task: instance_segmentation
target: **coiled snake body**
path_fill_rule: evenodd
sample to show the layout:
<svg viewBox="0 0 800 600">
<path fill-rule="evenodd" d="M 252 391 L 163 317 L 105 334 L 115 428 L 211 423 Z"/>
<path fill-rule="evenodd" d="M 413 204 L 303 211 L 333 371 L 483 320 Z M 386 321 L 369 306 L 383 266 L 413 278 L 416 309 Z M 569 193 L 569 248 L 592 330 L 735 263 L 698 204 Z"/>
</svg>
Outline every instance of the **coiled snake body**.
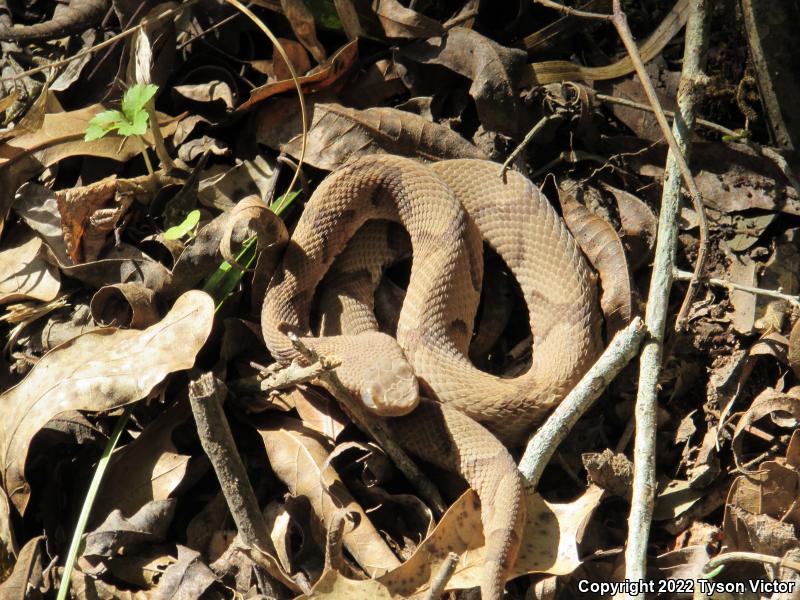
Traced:
<svg viewBox="0 0 800 600">
<path fill-rule="evenodd" d="M 290 330 L 321 355 L 336 355 L 343 363 L 336 371 L 342 383 L 376 413 L 392 416 L 407 414 L 419 404 L 418 380 L 440 403 L 426 402 L 406 417 L 389 420 L 402 446 L 432 463 L 460 472 L 481 497 L 487 561 L 482 587 L 484 598 L 501 598 L 506 572 L 515 559 L 523 519 L 522 488 L 513 460 L 497 439 L 510 446 L 519 445 L 551 408 L 561 400 L 591 364 L 601 348 L 599 308 L 593 274 L 562 220 L 530 181 L 514 171 L 501 178 L 499 164 L 472 159 L 444 161 L 427 166 L 405 158 L 383 155 L 360 158 L 327 177 L 314 193 L 298 223 L 278 271 L 268 290 L 261 315 L 264 340 L 277 361 L 302 360 L 285 335 Z M 370 313 L 375 273 L 353 271 L 349 285 L 359 300 L 341 305 L 341 335 L 310 336 L 309 322 L 316 289 L 331 266 L 365 222 L 375 219 L 398 222 L 409 234 L 412 250 L 411 276 L 397 327 L 396 339 L 379 332 Z M 481 289 L 483 239 L 501 256 L 519 283 L 528 309 L 533 343 L 531 369 L 513 380 L 488 374 L 476 369 L 466 357 Z"/>
</svg>

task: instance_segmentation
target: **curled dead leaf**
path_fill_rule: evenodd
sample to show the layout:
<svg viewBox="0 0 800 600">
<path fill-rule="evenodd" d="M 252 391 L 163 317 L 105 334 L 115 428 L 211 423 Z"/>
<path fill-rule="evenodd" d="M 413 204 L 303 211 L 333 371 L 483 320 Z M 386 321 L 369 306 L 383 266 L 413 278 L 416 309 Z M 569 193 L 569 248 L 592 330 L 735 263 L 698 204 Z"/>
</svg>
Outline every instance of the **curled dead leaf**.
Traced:
<svg viewBox="0 0 800 600">
<path fill-rule="evenodd" d="M 324 63 L 309 73 L 298 77 L 299 82 L 305 94 L 321 91 L 337 84 L 349 73 L 358 57 L 358 50 L 357 41 L 353 40 L 342 47 Z M 290 77 L 276 71 L 277 80 L 251 90 L 249 99 L 241 104 L 235 111 L 242 112 L 250 109 L 256 104 L 274 95 L 295 90 L 295 81 Z"/>
<path fill-rule="evenodd" d="M 155 323 L 159 318 L 155 293 L 150 289 L 135 283 L 105 286 L 96 292 L 92 298 L 90 305 L 93 319 L 101 325 L 106 326 L 141 329 Z"/>
<path fill-rule="evenodd" d="M 354 527 L 345 532 L 344 545 L 353 557 L 370 576 L 377 576 L 399 565 L 399 561 L 370 521 L 369 517 L 351 496 L 333 468 L 328 463 L 328 452 L 312 431 L 307 429 L 297 420 L 271 417 L 257 427 L 263 439 L 272 468 L 289 489 L 292 496 L 304 496 L 308 498 L 316 514 L 326 529 L 337 510 L 343 509 L 357 515 Z"/>
</svg>

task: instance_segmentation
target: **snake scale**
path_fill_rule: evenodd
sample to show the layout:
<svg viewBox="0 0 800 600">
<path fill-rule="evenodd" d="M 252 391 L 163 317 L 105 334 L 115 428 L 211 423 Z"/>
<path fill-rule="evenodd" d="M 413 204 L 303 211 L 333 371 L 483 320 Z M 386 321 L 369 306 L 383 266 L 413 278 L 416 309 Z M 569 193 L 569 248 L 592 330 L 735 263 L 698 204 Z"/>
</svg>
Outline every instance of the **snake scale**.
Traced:
<svg viewBox="0 0 800 600">
<path fill-rule="evenodd" d="M 538 189 L 522 175 L 511 171 L 501 178 L 499 164 L 475 159 L 451 160 L 425 165 L 406 158 L 380 154 L 359 158 L 329 175 L 317 188 L 305 208 L 266 295 L 262 311 L 262 329 L 266 345 L 278 362 L 303 361 L 286 336 L 291 331 L 320 355 L 336 355 L 342 362 L 336 373 L 343 384 L 374 413 L 395 418 L 387 420 L 398 441 L 406 450 L 437 466 L 459 472 L 479 495 L 486 545 L 486 559 L 480 588 L 484 599 L 501 599 L 507 573 L 517 554 L 524 517 L 523 484 L 506 446 L 519 446 L 553 406 L 557 405 L 592 363 L 601 350 L 600 312 L 594 275 L 563 222 Z M 519 284 L 528 309 L 532 340 L 532 365 L 526 373 L 511 379 L 480 372 L 467 358 L 482 282 L 484 241 L 500 255 Z M 369 242 L 350 245 L 365 233 L 364 223 L 375 220 L 398 222 L 410 237 L 412 260 L 410 279 L 394 337 L 378 331 L 372 311 L 372 295 L 377 284 L 375 251 Z M 338 326 L 317 336 L 310 332 L 312 308 L 320 283 L 343 252 L 351 269 L 345 274 L 338 314 L 326 317 Z M 419 401 L 421 395 L 436 399 Z"/>
</svg>

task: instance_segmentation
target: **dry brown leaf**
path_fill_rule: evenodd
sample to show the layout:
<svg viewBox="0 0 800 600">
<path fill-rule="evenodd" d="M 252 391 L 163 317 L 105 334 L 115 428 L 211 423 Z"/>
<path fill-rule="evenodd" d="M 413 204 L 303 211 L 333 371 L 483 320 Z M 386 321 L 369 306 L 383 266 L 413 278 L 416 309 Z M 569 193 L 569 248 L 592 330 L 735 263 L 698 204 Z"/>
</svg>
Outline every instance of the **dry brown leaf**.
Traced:
<svg viewBox="0 0 800 600">
<path fill-rule="evenodd" d="M 177 179 L 160 175 L 146 175 L 128 179 L 121 179 L 111 176 L 85 186 L 80 186 L 54 192 L 61 217 L 61 225 L 67 250 L 74 264 L 80 263 L 84 258 L 87 262 L 97 259 L 99 247 L 135 199 L 145 203 L 164 185 L 181 183 Z M 91 248 L 82 247 L 85 243 L 84 236 L 89 237 L 93 243 Z"/>
<path fill-rule="evenodd" d="M 740 333 L 747 335 L 753 332 L 755 321 L 757 299 L 755 294 L 739 289 L 732 289 L 728 291 L 732 309 L 730 317 L 733 328 Z M 756 270 L 758 265 L 746 254 L 739 254 L 729 251 L 727 242 L 719 241 L 719 250 L 725 253 L 727 261 L 725 280 L 737 284 L 748 286 L 757 286 Z"/>
<path fill-rule="evenodd" d="M 290 393 L 293 404 L 305 426 L 323 435 L 334 442 L 347 425 L 349 421 L 339 407 L 338 402 L 327 394 L 310 387 L 296 387 Z"/>
<path fill-rule="evenodd" d="M 378 0 L 373 4 L 373 8 L 388 38 L 424 38 L 443 35 L 444 30 L 441 24 L 430 18 L 402 5 L 398 0 Z"/>
<path fill-rule="evenodd" d="M 446 589 L 451 590 L 478 587 L 483 563 L 483 540 L 479 500 L 472 489 L 463 495 L 450 507 L 432 533 L 418 548 L 412 557 L 396 569 L 377 579 L 362 581 L 348 579 L 336 571 L 326 571 L 309 594 L 300 598 L 322 598 L 358 600 L 392 600 L 398 597 L 421 597 L 427 592 L 431 581 L 450 551 L 460 555 L 458 566 Z M 526 496 L 526 521 L 519 556 L 509 578 L 531 573 L 569 574 L 581 564 L 577 547 L 587 523 L 603 496 L 603 490 L 591 485 L 584 494 L 573 502 L 565 504 L 549 504 L 536 493 Z"/>
<path fill-rule="evenodd" d="M 308 72 L 312 66 L 306 49 L 298 42 L 284 38 L 277 38 L 289 58 L 292 66 L 297 75 L 302 75 Z M 291 72 L 286 62 L 274 46 L 272 69 L 274 77 L 278 80 L 286 80 L 292 78 Z"/>
<path fill-rule="evenodd" d="M 360 21 L 357 10 L 354 4 L 353 0 L 334 0 L 334 5 L 343 29 L 349 40 L 351 41 L 364 36 L 364 33 Z"/>
<path fill-rule="evenodd" d="M 800 319 L 797 319 L 792 328 L 789 336 L 787 360 L 790 366 L 797 376 L 800 377 Z"/>
<path fill-rule="evenodd" d="M 632 290 L 627 258 L 622 243 L 613 227 L 606 221 L 579 203 L 572 192 L 561 187 L 559 193 L 564 219 L 570 231 L 593 267 L 598 272 L 601 288 L 600 302 L 605 320 L 607 338 L 611 338 L 629 323 L 632 316 Z"/>
<path fill-rule="evenodd" d="M 0 252 L 0 304 L 28 299 L 49 302 L 57 296 L 61 288 L 59 273 L 44 259 L 42 248 L 43 242 L 34 232 L 22 224 L 3 240 Z"/>
<path fill-rule="evenodd" d="M 214 312 L 214 303 L 210 296 L 200 291 L 190 291 L 180 297 L 162 321 L 145 330 L 100 329 L 77 337 L 46 353 L 21 382 L 0 395 L 0 412 L 5 416 L 0 423 L 0 464 L 3 486 L 19 512 L 24 513 L 31 490 L 23 474 L 31 440 L 49 420 L 60 413 L 71 410 L 103 412 L 112 410 L 144 398 L 170 373 L 192 367 L 197 353 L 210 333 Z"/>
<path fill-rule="evenodd" d="M 781 393 L 773 389 L 766 389 L 757 396 L 738 422 L 732 436 L 732 444 L 733 452 L 736 463 L 743 472 L 749 472 L 742 467 L 743 462 L 742 455 L 743 435 L 758 420 L 768 415 L 772 415 L 775 420 L 775 413 L 786 413 L 796 420 L 800 420 L 800 387 L 791 389 L 788 393 Z"/>
<path fill-rule="evenodd" d="M 11 521 L 11 508 L 8 499 L 4 490 L 0 487 L 0 579 L 5 578 L 10 571 L 13 564 L 14 556 L 17 556 L 19 550 Z"/>
<path fill-rule="evenodd" d="M 168 409 L 146 427 L 136 439 L 113 454 L 97 495 L 92 513 L 93 519 L 103 519 L 112 509 L 118 509 L 125 515 L 132 515 L 149 501 L 167 499 L 185 479 L 191 456 L 179 453 L 172 440 L 173 432 L 191 416 L 186 402 L 179 402 Z M 118 484 L 124 480 L 124 487 Z"/>
<path fill-rule="evenodd" d="M 371 576 L 377 576 L 399 565 L 399 561 L 373 525 L 368 516 L 356 502 L 327 461 L 329 453 L 313 432 L 294 419 L 270 417 L 257 426 L 263 439 L 272 468 L 278 476 L 287 486 L 293 496 L 306 496 L 326 531 L 337 509 L 357 514 L 355 527 L 345 532 L 344 545 L 357 562 Z"/>
<path fill-rule="evenodd" d="M 205 593 L 217 580 L 213 571 L 207 566 L 198 552 L 178 544 L 178 556 L 177 561 L 168 567 L 163 574 L 159 585 L 151 596 L 152 600 L 194 599 L 202 597 Z"/>
<path fill-rule="evenodd" d="M 601 187 L 613 196 L 617 206 L 621 228 L 621 239 L 626 248 L 631 265 L 630 269 L 633 273 L 651 260 L 655 244 L 657 228 L 657 219 L 651 208 L 635 195 L 601 182 Z"/>
<path fill-rule="evenodd" d="M 519 136 L 523 128 L 524 116 L 518 92 L 523 71 L 527 68 L 527 55 L 524 51 L 504 47 L 475 31 L 462 27 L 454 27 L 444 36 L 416 42 L 402 49 L 401 56 L 419 63 L 441 65 L 467 78 L 472 82 L 469 92 L 475 102 L 480 122 L 486 130 L 499 133 L 514 138 Z"/>
<path fill-rule="evenodd" d="M 339 83 L 350 72 L 358 57 L 358 50 L 357 41 L 353 40 L 342 47 L 327 61 L 306 75 L 299 76 L 298 80 L 304 93 L 308 94 L 332 87 Z M 236 108 L 236 112 L 242 112 L 248 110 L 258 103 L 274 95 L 295 90 L 295 84 L 294 80 L 276 72 L 277 81 L 270 82 L 264 85 L 251 90 L 249 99 Z"/>
<path fill-rule="evenodd" d="M 314 17 L 302 0 L 280 0 L 282 11 L 289 22 L 293 31 L 299 40 L 309 51 L 318 63 L 322 64 L 326 58 L 326 53 L 324 48 L 317 38 Z"/>
<path fill-rule="evenodd" d="M 784 555 L 787 551 L 797 547 L 797 532 L 800 527 L 800 507 L 796 501 L 800 492 L 800 473 L 797 469 L 797 446 L 800 437 L 795 429 L 785 458 L 761 462 L 756 471 L 736 478 L 729 490 L 723 520 L 727 550 L 752 551 L 778 556 Z"/>
<path fill-rule="evenodd" d="M 0 598 L 11 600 L 24 600 L 33 596 L 33 591 L 41 592 L 40 587 L 43 576 L 43 564 L 44 536 L 37 536 L 29 540 L 21 550 L 14 566 L 13 571 L 8 578 L 0 584 Z"/>
<path fill-rule="evenodd" d="M 653 515 L 653 520 L 664 520 L 676 518 L 687 511 L 703 497 L 704 493 L 702 490 L 693 489 L 688 480 L 666 479 L 659 482 Z"/>
<path fill-rule="evenodd" d="M 406 92 L 407 90 L 401 79 L 394 61 L 389 59 L 384 59 L 373 62 L 351 80 L 339 93 L 343 103 L 348 106 L 360 109 L 384 105 L 388 99 Z"/>
<path fill-rule="evenodd" d="M 363 110 L 352 109 L 333 102 L 307 100 L 310 122 L 305 161 L 315 167 L 332 171 L 352 159 L 369 154 L 388 153 L 413 157 L 431 161 L 453 158 L 486 158 L 480 150 L 451 129 L 410 113 L 391 108 L 380 107 Z M 257 141 L 296 157 L 300 154 L 302 129 L 295 99 L 280 99 L 260 109 L 257 119 Z"/>
<path fill-rule="evenodd" d="M 159 314 L 156 301 L 156 295 L 151 289 L 136 283 L 122 283 L 103 287 L 95 293 L 90 302 L 90 308 L 94 321 L 103 326 L 110 326 L 128 328 L 142 329 L 155 323 L 159 318 Z"/>
</svg>

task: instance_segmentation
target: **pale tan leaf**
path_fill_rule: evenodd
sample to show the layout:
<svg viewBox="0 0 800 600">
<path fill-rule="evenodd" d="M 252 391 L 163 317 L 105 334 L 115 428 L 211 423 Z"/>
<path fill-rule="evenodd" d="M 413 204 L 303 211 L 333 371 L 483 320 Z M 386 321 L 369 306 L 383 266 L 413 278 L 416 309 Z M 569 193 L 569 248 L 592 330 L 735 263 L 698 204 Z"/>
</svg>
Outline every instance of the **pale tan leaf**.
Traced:
<svg viewBox="0 0 800 600">
<path fill-rule="evenodd" d="M 398 597 L 422 597 L 427 591 L 433 577 L 450 552 L 455 552 L 461 556 L 458 565 L 446 588 L 450 590 L 478 587 L 484 559 L 483 553 L 484 543 L 480 518 L 480 504 L 476 494 L 471 490 L 463 495 L 450 507 L 432 533 L 419 547 L 413 556 L 399 567 L 377 579 L 358 581 L 347 578 L 336 571 L 326 571 L 309 594 L 300 598 L 346 598 L 350 600 L 392 600 Z M 530 573 L 569 574 L 581 564 L 577 547 L 587 523 L 603 496 L 603 490 L 592 485 L 583 495 L 570 504 L 549 504 L 537 494 L 527 495 L 527 517 L 518 559 L 510 574 L 510 578 Z"/>
<path fill-rule="evenodd" d="M 402 5 L 398 0 L 378 0 L 374 3 L 373 8 L 382 26 L 387 37 L 394 38 L 424 38 L 436 36 L 441 36 L 444 30 L 441 24 L 430 18 Z"/>
<path fill-rule="evenodd" d="M 0 251 L 0 304 L 29 299 L 47 302 L 52 300 L 58 295 L 60 288 L 60 277 L 58 271 L 44 259 L 42 249 L 43 241 L 25 226 L 19 226 L 3 242 Z"/>
<path fill-rule="evenodd" d="M 24 513 L 29 497 L 29 486 L 23 475 L 31 439 L 54 416 L 69 410 L 109 411 L 144 398 L 170 373 L 192 367 L 196 354 L 206 341 L 213 321 L 214 303 L 210 296 L 200 291 L 190 291 L 180 297 L 162 321 L 144 330 L 119 330 L 111 328 L 89 332 L 60 345 L 44 355 L 20 383 L 0 395 L 0 464 L 3 486 L 20 513 Z"/>
<path fill-rule="evenodd" d="M 324 63 L 326 56 L 325 49 L 319 41 L 316 35 L 316 28 L 313 15 L 302 0 L 280 0 L 281 7 L 284 14 L 298 39 L 309 51 L 318 63 Z"/>
<path fill-rule="evenodd" d="M 327 462 L 329 452 L 311 430 L 304 428 L 298 420 L 272 416 L 258 426 L 273 470 L 286 485 L 293 496 L 306 496 L 326 530 L 335 512 L 339 510 L 356 513 L 356 525 L 344 535 L 344 545 L 357 562 L 372 576 L 379 575 L 399 565 L 399 561 L 370 521 L 369 517 L 351 496 L 333 468 Z"/>
<path fill-rule="evenodd" d="M 184 480 L 191 455 L 180 454 L 172 440 L 173 432 L 191 416 L 187 404 L 181 401 L 161 414 L 154 422 L 150 423 L 136 439 L 113 454 L 97 495 L 92 513 L 93 519 L 103 519 L 112 509 L 118 509 L 125 515 L 132 515 L 151 500 L 166 500 Z M 124 487 L 118 484 L 124 480 Z"/>
</svg>

